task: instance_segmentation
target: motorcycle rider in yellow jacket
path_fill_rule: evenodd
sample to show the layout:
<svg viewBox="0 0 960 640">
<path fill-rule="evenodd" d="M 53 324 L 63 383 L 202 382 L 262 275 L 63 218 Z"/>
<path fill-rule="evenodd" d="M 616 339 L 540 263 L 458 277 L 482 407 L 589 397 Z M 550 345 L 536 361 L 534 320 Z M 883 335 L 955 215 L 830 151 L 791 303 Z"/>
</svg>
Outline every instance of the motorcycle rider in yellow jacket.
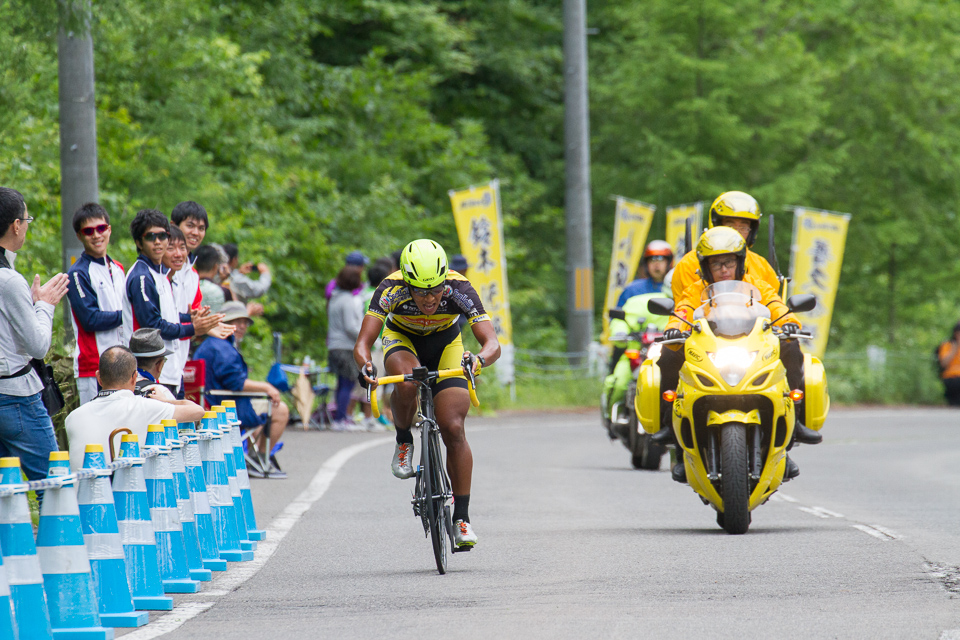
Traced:
<svg viewBox="0 0 960 640">
<path fill-rule="evenodd" d="M 789 337 L 802 329 L 797 319 L 791 314 L 773 287 L 759 278 L 745 272 L 747 245 L 742 236 L 733 229 L 723 226 L 716 226 L 703 233 L 694 252 L 698 260 L 702 277 L 687 287 L 676 300 L 675 311 L 676 317 L 671 318 L 664 333 L 664 341 L 682 337 L 683 320 L 690 320 L 694 310 L 702 304 L 701 293 L 711 283 L 737 279 L 757 287 L 761 294 L 761 302 L 770 310 L 771 318 L 777 319 L 775 323 Z M 789 338 L 781 341 L 780 358 L 785 368 L 788 383 L 792 389 L 804 389 L 803 356 L 796 338 Z M 683 350 L 676 345 L 668 345 L 661 353 L 658 363 L 661 375 L 661 392 L 676 389 L 679 381 L 679 372 L 684 362 Z M 822 435 L 804 425 L 805 409 L 800 401 L 797 405 L 794 433 L 795 441 L 808 444 L 816 444 L 822 441 Z M 660 444 L 676 442 L 671 423 L 670 402 L 661 403 L 661 430 L 652 436 L 652 440 Z M 786 481 L 799 475 L 799 467 L 787 456 Z M 673 467 L 673 480 L 686 483 L 684 466 L 682 462 Z"/>
<path fill-rule="evenodd" d="M 779 292 L 780 284 L 779 278 L 766 259 L 750 250 L 756 239 L 762 214 L 756 200 L 747 193 L 739 191 L 729 191 L 718 196 L 712 204 L 709 212 L 708 229 L 723 226 L 732 228 L 742 235 L 747 247 L 744 269 L 746 274 L 766 282 L 775 292 Z M 671 287 L 674 300 L 678 300 L 686 288 L 700 279 L 700 265 L 695 251 L 690 251 L 677 263 L 672 275 Z"/>
</svg>

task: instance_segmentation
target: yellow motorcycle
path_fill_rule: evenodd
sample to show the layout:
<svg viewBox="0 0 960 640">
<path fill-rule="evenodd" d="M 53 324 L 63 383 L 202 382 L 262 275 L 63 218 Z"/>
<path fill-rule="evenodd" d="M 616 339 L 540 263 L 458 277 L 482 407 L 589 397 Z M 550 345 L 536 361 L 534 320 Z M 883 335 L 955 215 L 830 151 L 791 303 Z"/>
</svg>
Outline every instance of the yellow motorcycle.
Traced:
<svg viewBox="0 0 960 640">
<path fill-rule="evenodd" d="M 707 286 L 701 298 L 702 304 L 695 312 L 688 337 L 661 342 L 665 345 L 681 343 L 685 361 L 680 371 L 678 389 L 663 391 L 663 399 L 673 404 L 672 425 L 689 484 L 702 500 L 717 511 L 717 523 L 730 534 L 745 534 L 751 521 L 751 511 L 768 500 L 784 480 L 787 447 L 792 441 L 795 419 L 795 403 L 805 399 L 807 427 L 820 431 L 830 407 L 822 361 L 808 354 L 804 355 L 805 391 L 789 388 L 780 356 L 780 340 L 786 338 L 774 323 L 755 286 L 741 281 L 724 281 Z M 646 433 L 656 433 L 660 428 L 660 369 L 651 358 L 641 365 L 635 410 Z M 793 312 L 811 311 L 816 305 L 815 296 L 804 294 L 791 296 L 786 305 Z M 656 298 L 647 304 L 651 314 L 672 315 L 673 300 Z M 810 338 L 809 334 L 798 333 L 793 337 Z"/>
</svg>

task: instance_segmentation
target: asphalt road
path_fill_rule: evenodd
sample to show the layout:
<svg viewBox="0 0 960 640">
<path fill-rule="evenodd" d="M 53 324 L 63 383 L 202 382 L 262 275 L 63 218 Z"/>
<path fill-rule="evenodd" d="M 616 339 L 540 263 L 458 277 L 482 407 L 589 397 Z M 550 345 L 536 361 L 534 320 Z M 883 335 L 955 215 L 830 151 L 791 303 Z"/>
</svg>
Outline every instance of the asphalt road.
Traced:
<svg viewBox="0 0 960 640">
<path fill-rule="evenodd" d="M 625 448 L 607 440 L 595 413 L 518 414 L 467 421 L 476 462 L 470 516 L 481 541 L 475 550 L 451 556 L 447 576 L 437 574 L 428 540 L 408 504 L 413 481 L 399 481 L 389 473 L 393 434 L 289 432 L 281 457 L 291 477 L 284 481 L 253 481 L 260 525 L 272 527 L 253 567 L 236 566 L 196 596 L 178 596 L 175 615 L 153 615 L 151 624 L 128 638 L 360 638 L 401 636 L 507 638 L 960 638 L 960 412 L 932 410 L 833 410 L 821 445 L 793 450 L 802 474 L 755 512 L 749 533 L 730 537 L 715 525 L 715 515 L 688 487 L 671 481 L 666 461 L 659 472 L 632 471 Z"/>
</svg>

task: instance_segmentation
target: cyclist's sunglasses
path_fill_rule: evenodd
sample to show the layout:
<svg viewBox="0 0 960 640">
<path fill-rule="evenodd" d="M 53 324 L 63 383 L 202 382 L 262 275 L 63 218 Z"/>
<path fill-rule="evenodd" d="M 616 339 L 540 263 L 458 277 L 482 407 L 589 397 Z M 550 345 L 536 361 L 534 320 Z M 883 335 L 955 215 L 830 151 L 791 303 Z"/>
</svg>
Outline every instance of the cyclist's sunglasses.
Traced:
<svg viewBox="0 0 960 640">
<path fill-rule="evenodd" d="M 89 237 L 94 235 L 95 233 L 100 234 L 104 234 L 111 225 L 104 223 L 95 226 L 85 227 L 80 230 L 82 234 Z"/>
<path fill-rule="evenodd" d="M 150 232 L 143 235 L 143 239 L 148 242 L 163 241 L 169 240 L 171 236 L 168 232 Z"/>
<path fill-rule="evenodd" d="M 427 289 L 415 287 L 411 285 L 408 285 L 410 290 L 412 294 L 418 297 L 425 297 L 441 293 L 444 289 L 444 283 L 435 287 Z"/>
</svg>

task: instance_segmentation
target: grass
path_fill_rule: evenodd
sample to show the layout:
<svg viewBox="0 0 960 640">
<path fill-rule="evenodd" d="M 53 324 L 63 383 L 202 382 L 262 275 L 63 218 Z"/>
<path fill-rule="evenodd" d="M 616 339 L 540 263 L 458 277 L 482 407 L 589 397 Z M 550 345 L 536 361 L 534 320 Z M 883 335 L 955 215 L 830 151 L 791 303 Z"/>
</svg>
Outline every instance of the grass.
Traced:
<svg viewBox="0 0 960 640">
<path fill-rule="evenodd" d="M 481 406 L 481 413 L 500 410 L 542 410 L 578 408 L 598 406 L 602 383 L 600 379 L 569 376 L 551 380 L 529 379 L 521 379 L 517 381 L 515 389 L 515 399 L 511 398 L 512 392 L 510 387 L 493 384 L 481 384 L 478 389 Z"/>
</svg>

